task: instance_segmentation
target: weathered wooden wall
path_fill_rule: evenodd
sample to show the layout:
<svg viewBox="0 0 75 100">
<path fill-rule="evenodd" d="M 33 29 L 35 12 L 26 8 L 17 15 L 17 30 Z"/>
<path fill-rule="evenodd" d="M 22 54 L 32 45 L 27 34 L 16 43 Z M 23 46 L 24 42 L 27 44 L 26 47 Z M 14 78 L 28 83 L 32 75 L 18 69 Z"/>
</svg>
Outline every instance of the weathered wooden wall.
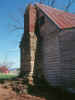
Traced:
<svg viewBox="0 0 75 100">
<path fill-rule="evenodd" d="M 60 32 L 58 31 L 60 31 L 56 25 L 50 20 L 48 18 L 44 13 L 39 11 L 39 16 L 45 16 L 45 22 L 41 27 L 39 24 L 40 28 L 40 35 L 42 38 L 42 44 L 41 48 L 43 52 L 42 51 L 43 59 L 43 66 L 41 66 L 46 80 L 52 85 L 55 86 L 61 86 L 67 88 L 73 88 L 74 90 L 75 86 L 75 67 L 74 69 L 75 65 L 75 29 L 66 29 Z"/>
<path fill-rule="evenodd" d="M 61 31 L 61 33 L 59 29 L 56 25 L 56 24 L 51 21 L 41 10 L 37 9 L 38 13 L 37 13 L 35 8 L 32 6 L 30 6 L 30 10 L 26 12 L 30 12 L 26 14 L 25 13 L 25 17 L 24 34 L 21 43 L 20 47 L 21 49 L 21 73 L 26 73 L 33 74 L 33 72 L 37 74 L 36 75 L 40 76 L 42 72 L 45 78 L 51 85 L 56 86 L 62 86 L 68 88 L 75 88 L 75 29 L 67 29 Z M 41 21 L 42 17 L 44 19 Z M 37 24 L 36 22 L 37 20 Z M 35 33 L 36 31 L 36 35 Z"/>
<path fill-rule="evenodd" d="M 39 33 L 42 38 L 41 40 L 42 42 L 42 47 L 41 45 L 43 59 L 42 66 L 41 65 L 43 72 L 45 78 L 50 84 L 55 86 L 56 85 L 62 84 L 61 73 L 60 75 L 61 71 L 60 66 L 60 62 L 59 47 L 59 43 L 57 35 L 58 35 L 58 29 L 56 25 L 49 19 L 48 18 L 48 17 L 43 14 L 43 13 L 39 11 L 39 21 L 41 17 L 42 16 L 46 17 L 44 19 L 44 23 L 41 27 L 41 25 L 39 25 L 40 30 Z"/>
<path fill-rule="evenodd" d="M 43 39 L 43 44 L 42 45 L 43 49 L 42 47 L 43 51 L 43 69 L 45 76 L 45 77 L 48 81 L 48 83 L 49 81 L 51 85 L 57 85 L 61 84 L 61 74 L 60 61 L 59 48 L 59 44 L 57 36 L 53 36 L 53 37 L 50 35 L 52 37 L 46 36 L 47 37 Z"/>
<path fill-rule="evenodd" d="M 73 88 L 74 90 L 75 86 L 75 29 L 68 29 L 70 30 L 65 30 L 61 32 L 60 33 L 58 37 L 59 37 L 59 41 L 60 53 L 60 58 L 61 56 L 60 60 L 62 71 L 62 76 L 63 80 L 62 78 L 64 86 L 64 87 L 71 88 Z"/>
</svg>

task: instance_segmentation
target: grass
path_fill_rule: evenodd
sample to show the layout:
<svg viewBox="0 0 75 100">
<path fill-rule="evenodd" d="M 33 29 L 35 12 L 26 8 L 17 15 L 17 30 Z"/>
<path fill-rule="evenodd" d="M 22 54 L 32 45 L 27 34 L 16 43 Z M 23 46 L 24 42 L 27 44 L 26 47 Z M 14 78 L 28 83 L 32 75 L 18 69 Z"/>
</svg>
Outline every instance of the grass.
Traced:
<svg viewBox="0 0 75 100">
<path fill-rule="evenodd" d="M 3 79 L 11 79 L 16 77 L 17 75 L 12 74 L 8 74 L 0 73 L 0 80 Z"/>
</svg>

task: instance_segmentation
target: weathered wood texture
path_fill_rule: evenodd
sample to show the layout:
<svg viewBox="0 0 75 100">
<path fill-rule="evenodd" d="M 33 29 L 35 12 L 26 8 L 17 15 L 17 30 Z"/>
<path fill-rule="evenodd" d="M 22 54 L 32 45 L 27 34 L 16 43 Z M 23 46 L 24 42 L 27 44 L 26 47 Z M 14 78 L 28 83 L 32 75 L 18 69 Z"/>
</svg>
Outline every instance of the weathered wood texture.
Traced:
<svg viewBox="0 0 75 100">
<path fill-rule="evenodd" d="M 75 88 L 75 29 L 70 29 L 72 30 L 67 30 L 60 32 L 59 36 L 57 37 L 59 37 L 59 41 L 60 53 L 60 57 L 61 61 L 60 59 L 61 63 L 60 61 L 61 65 L 62 71 L 62 76 L 63 80 L 62 78 L 64 86 L 64 87 L 71 88 Z"/>
<path fill-rule="evenodd" d="M 48 18 L 48 16 L 47 16 L 39 9 L 36 10 L 33 6 L 30 6 L 29 10 L 27 10 L 27 13 L 25 15 L 24 35 L 23 36 L 20 47 L 21 49 L 21 73 L 25 73 L 32 74 L 33 76 L 33 71 L 36 75 L 37 76 L 41 76 L 41 72 L 43 74 L 45 78 L 51 85 L 56 86 L 61 86 L 66 88 L 70 88 L 74 89 L 75 87 L 75 29 L 67 29 L 60 31 L 59 29 L 53 21 Z"/>
<path fill-rule="evenodd" d="M 46 16 L 41 12 L 39 10 L 39 18 L 40 20 L 40 16 L 44 16 L 45 18 L 44 17 L 45 22 L 42 26 L 40 25 L 39 24 L 40 32 L 41 33 L 39 33 L 42 38 L 41 42 L 42 40 L 42 47 L 41 45 L 43 59 L 42 65 L 44 66 L 41 66 L 42 68 L 45 79 L 52 85 L 58 85 L 62 83 L 61 77 L 60 73 L 61 73 L 60 65 L 60 61 L 59 48 L 59 43 L 57 35 L 57 29 L 58 29 L 56 25 L 50 20 L 49 20 L 47 16 Z"/>
<path fill-rule="evenodd" d="M 48 81 L 49 83 L 50 81 L 51 85 L 57 85 L 61 84 L 62 80 L 61 81 L 61 76 L 60 72 L 61 74 L 60 61 L 59 49 L 59 45 L 58 38 L 56 36 L 48 38 L 50 36 L 47 37 L 46 35 L 47 38 L 43 39 L 43 43 L 42 48 L 43 46 L 42 50 L 43 48 L 43 69 L 45 77 Z"/>
<path fill-rule="evenodd" d="M 45 14 L 39 11 L 39 16 L 41 16 L 41 15 L 45 17 L 45 22 L 41 27 L 39 24 L 40 28 L 40 35 L 42 38 L 42 44 L 41 48 L 43 52 L 42 51 L 43 59 L 43 66 L 41 66 L 46 80 L 52 85 L 55 86 L 61 86 L 67 88 L 73 88 L 74 90 L 75 86 L 75 59 L 75 29 L 67 29 L 60 32 L 57 31 L 58 29 L 56 25 L 44 15 Z M 40 14 L 41 13 L 43 14 Z"/>
</svg>

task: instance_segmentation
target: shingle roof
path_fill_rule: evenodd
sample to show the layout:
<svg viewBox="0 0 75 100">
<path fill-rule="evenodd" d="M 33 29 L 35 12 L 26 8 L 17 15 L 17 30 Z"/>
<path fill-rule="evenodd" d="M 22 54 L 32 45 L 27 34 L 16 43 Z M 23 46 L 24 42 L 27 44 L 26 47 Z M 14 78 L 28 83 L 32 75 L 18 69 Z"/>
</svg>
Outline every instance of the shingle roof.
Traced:
<svg viewBox="0 0 75 100">
<path fill-rule="evenodd" d="M 39 8 L 51 19 L 60 29 L 69 28 L 75 27 L 75 14 L 68 13 L 61 10 L 57 10 L 56 8 L 52 8 L 52 7 L 41 4 L 37 4 L 35 5 Z"/>
</svg>

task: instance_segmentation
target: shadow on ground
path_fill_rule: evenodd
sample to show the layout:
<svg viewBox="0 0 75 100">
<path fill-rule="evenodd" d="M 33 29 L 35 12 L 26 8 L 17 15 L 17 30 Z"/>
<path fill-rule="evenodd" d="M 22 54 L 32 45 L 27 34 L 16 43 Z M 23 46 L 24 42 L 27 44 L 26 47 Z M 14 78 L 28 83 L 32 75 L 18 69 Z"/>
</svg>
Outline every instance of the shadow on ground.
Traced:
<svg viewBox="0 0 75 100">
<path fill-rule="evenodd" d="M 55 88 L 51 86 L 46 82 L 45 81 L 41 81 L 39 85 L 39 83 L 34 85 L 34 86 L 29 85 L 29 89 L 28 90 L 29 94 L 38 96 L 43 97 L 47 98 L 45 99 L 48 100 L 75 100 L 75 94 L 67 92 L 66 90 L 58 88 L 59 87 Z"/>
<path fill-rule="evenodd" d="M 1 79 L 0 82 L 0 84 L 4 84 L 7 86 L 4 87 L 9 88 L 11 85 L 12 90 L 14 91 L 19 95 L 20 94 L 24 94 L 22 95 L 27 94 L 33 96 L 39 97 L 42 98 L 46 98 L 43 100 L 75 100 L 75 94 L 70 93 L 58 88 L 53 88 L 53 87 L 48 85 L 46 82 L 42 81 L 39 81 L 41 82 L 33 85 L 29 84 L 27 79 L 26 78 L 16 77 L 17 78 L 7 79 L 9 80 L 5 79 Z M 8 84 L 6 85 L 6 84 L 7 82 Z M 40 100 L 39 98 L 38 100 Z"/>
</svg>

